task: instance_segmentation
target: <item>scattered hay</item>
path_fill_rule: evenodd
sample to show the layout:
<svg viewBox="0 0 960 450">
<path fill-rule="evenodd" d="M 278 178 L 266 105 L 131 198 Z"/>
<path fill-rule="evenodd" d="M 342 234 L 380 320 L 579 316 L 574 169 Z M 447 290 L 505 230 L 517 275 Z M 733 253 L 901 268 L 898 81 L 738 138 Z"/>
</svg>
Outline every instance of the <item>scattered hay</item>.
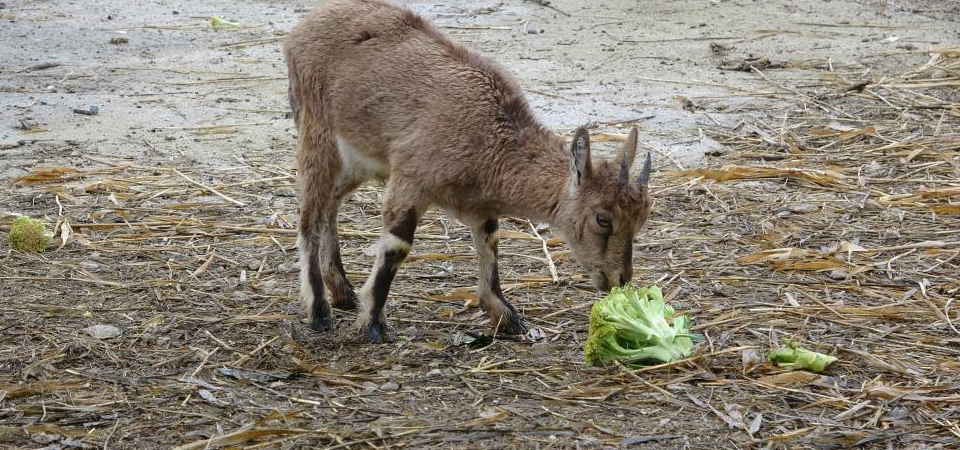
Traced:
<svg viewBox="0 0 960 450">
<path fill-rule="evenodd" d="M 648 442 L 662 446 L 879 447 L 949 447 L 959 438 L 960 332 L 957 328 L 960 262 L 959 100 L 956 96 L 958 61 L 942 51 L 921 67 L 900 75 L 862 79 L 853 73 L 825 72 L 815 92 L 777 85 L 775 96 L 794 102 L 773 127 L 760 119 L 731 129 L 704 130 L 732 150 L 705 169 L 656 175 L 656 212 L 635 247 L 637 279 L 665 286 L 668 300 L 692 320 L 705 339 L 690 359 L 642 369 L 584 367 L 580 354 L 593 294 L 559 242 L 523 221 L 503 220 L 500 268 L 505 290 L 537 331 L 536 343 L 477 336 L 489 326 L 474 303 L 475 263 L 467 230 L 432 211 L 421 224 L 413 256 L 399 273 L 388 308 L 399 341 L 377 346 L 359 344 L 351 328 L 353 313 L 337 311 L 338 331 L 322 337 L 306 330 L 296 297 L 295 198 L 288 196 L 294 177 L 272 161 L 246 161 L 238 168 L 210 171 L 140 165 L 121 160 L 97 169 L 37 168 L 21 178 L 5 209 L 59 218 L 59 250 L 38 255 L 13 254 L 0 265 L 0 290 L 4 295 L 0 333 L 0 442 L 10 446 L 63 445 L 77 446 L 214 448 L 230 446 L 472 448 L 488 438 L 516 447 L 548 445 L 556 439 L 589 448 Z M 365 187 L 344 206 L 340 222 L 345 263 L 351 280 L 362 283 L 373 260 L 364 254 L 379 233 L 380 187 Z M 784 339 L 839 359 L 822 374 L 784 371 L 765 363 L 761 355 Z M 94 324 L 116 325 L 124 334 L 111 340 L 94 340 L 80 331 Z"/>
</svg>

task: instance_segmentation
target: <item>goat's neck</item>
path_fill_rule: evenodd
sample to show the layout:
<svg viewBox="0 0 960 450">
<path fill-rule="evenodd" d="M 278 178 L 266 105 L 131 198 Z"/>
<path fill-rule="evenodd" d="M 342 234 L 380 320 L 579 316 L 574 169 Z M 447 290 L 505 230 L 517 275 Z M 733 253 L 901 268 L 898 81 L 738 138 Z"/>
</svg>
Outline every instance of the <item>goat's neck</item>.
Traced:
<svg viewBox="0 0 960 450">
<path fill-rule="evenodd" d="M 536 140 L 523 145 L 505 161 L 507 165 L 506 173 L 510 174 L 508 194 L 509 214 L 521 216 L 534 220 L 554 223 L 561 203 L 569 196 L 569 187 L 571 174 L 569 156 L 551 141 Z"/>
</svg>

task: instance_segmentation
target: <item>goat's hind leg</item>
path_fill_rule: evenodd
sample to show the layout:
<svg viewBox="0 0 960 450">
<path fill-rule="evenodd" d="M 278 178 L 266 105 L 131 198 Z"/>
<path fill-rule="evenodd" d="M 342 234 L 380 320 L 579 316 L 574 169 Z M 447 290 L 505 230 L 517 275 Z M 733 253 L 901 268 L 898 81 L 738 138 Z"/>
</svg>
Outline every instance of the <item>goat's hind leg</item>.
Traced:
<svg viewBox="0 0 960 450">
<path fill-rule="evenodd" d="M 310 181 L 310 177 L 301 175 L 301 194 L 298 245 L 300 268 L 300 298 L 307 310 L 309 325 L 313 330 L 322 332 L 330 330 L 332 326 L 330 307 L 325 297 L 324 286 L 320 260 L 322 237 L 321 231 L 323 222 L 324 210 L 329 207 L 322 199 L 311 196 L 310 192 L 315 192 L 314 183 Z"/>
<path fill-rule="evenodd" d="M 356 297 L 352 286 L 347 279 L 341 260 L 338 236 L 336 226 L 341 197 L 350 192 L 348 188 L 357 186 L 353 180 L 348 180 L 346 187 L 341 176 L 343 169 L 333 133 L 311 123 L 312 127 L 302 125 L 297 158 L 300 172 L 299 177 L 301 200 L 298 245 L 301 268 L 301 282 L 300 297 L 306 307 L 311 328 L 317 331 L 329 331 L 332 327 L 330 306 L 325 298 L 324 283 L 330 289 L 333 305 L 339 309 L 355 309 Z"/>
</svg>

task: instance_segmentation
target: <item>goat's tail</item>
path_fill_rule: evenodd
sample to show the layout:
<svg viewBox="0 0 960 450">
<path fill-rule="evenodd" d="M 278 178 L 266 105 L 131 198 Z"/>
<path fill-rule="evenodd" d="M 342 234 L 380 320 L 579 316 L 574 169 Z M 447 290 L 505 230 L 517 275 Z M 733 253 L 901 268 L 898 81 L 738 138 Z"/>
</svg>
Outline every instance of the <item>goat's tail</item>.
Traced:
<svg viewBox="0 0 960 450">
<path fill-rule="evenodd" d="M 288 70 L 288 98 L 292 112 L 293 118 L 296 126 L 299 130 L 300 121 L 301 103 L 299 88 L 300 88 L 299 74 L 295 62 L 291 56 L 289 51 L 285 51 Z"/>
</svg>

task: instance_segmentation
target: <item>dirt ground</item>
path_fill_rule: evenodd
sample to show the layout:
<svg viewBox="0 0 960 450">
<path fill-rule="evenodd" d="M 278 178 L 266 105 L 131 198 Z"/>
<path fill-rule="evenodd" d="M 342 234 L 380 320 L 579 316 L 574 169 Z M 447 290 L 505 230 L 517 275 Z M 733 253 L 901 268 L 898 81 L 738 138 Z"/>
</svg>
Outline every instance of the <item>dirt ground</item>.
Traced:
<svg viewBox="0 0 960 450">
<path fill-rule="evenodd" d="M 493 337 L 471 294 L 477 265 L 467 229 L 434 210 L 422 221 L 412 257 L 400 271 L 387 310 L 398 341 L 382 345 L 361 344 L 351 330 L 353 313 L 335 312 L 338 331 L 322 336 L 306 328 L 297 299 L 295 129 L 287 111 L 283 37 L 314 3 L 191 1 L 107 2 L 8 0 L 0 3 L 0 227 L 5 234 L 16 214 L 38 217 L 58 236 L 44 254 L 16 253 L 0 238 L 0 448 L 603 448 L 955 448 L 960 435 L 960 333 L 956 329 L 960 266 L 960 94 L 960 1 L 753 0 L 601 1 L 406 2 L 460 41 L 498 60 L 518 77 L 541 120 L 561 133 L 589 123 L 602 156 L 611 154 L 626 126 L 639 126 L 643 150 L 654 154 L 656 210 L 635 244 L 635 284 L 661 284 L 674 307 L 690 315 L 703 339 L 691 360 L 653 369 L 585 368 L 581 351 L 594 294 L 564 245 L 543 233 L 559 279 L 551 280 L 542 244 L 524 220 L 505 218 L 500 267 L 505 289 L 536 331 L 520 340 Z M 359 285 L 373 262 L 367 251 L 378 236 L 380 185 L 361 188 L 342 210 L 340 225 L 348 276 Z M 787 337 L 840 359 L 822 375 L 763 365 L 761 354 Z M 98 339 L 88 329 L 96 325 L 116 326 L 120 336 Z M 214 14 L 243 24 L 239 29 L 211 29 Z"/>
</svg>

